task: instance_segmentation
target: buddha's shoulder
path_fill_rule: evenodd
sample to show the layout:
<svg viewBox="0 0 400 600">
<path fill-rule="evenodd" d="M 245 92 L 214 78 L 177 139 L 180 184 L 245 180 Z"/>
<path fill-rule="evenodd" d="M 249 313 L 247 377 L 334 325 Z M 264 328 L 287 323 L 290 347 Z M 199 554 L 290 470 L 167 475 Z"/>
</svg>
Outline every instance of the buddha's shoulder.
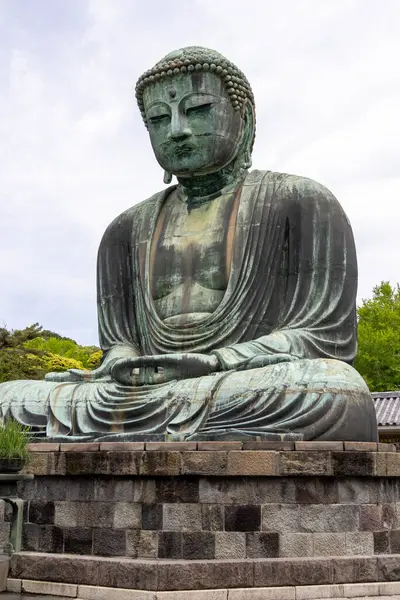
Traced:
<svg viewBox="0 0 400 600">
<path fill-rule="evenodd" d="M 270 171 L 252 171 L 247 178 L 248 184 L 260 184 L 265 188 L 265 193 L 269 195 L 273 193 L 280 201 L 285 200 L 288 202 L 295 202 L 299 200 L 303 201 L 307 200 L 310 202 L 314 201 L 332 203 L 337 204 L 337 199 L 327 187 L 316 181 L 310 178 L 302 176 L 286 173 Z"/>
<path fill-rule="evenodd" d="M 130 207 L 115 217 L 106 230 L 106 232 L 118 230 L 122 230 L 126 227 L 130 227 L 134 224 L 142 221 L 145 215 L 149 216 L 153 215 L 157 206 L 168 191 L 163 190 L 144 200 Z"/>
</svg>

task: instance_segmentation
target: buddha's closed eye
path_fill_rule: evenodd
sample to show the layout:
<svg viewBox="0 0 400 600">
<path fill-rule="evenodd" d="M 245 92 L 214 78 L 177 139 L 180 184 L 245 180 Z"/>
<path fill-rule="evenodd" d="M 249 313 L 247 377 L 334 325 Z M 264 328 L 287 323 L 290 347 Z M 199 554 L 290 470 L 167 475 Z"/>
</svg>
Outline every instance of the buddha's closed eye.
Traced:
<svg viewBox="0 0 400 600">
<path fill-rule="evenodd" d="M 158 124 L 167 120 L 170 120 L 170 116 L 167 114 L 161 114 L 163 115 L 158 115 L 150 117 L 149 118 L 150 123 L 153 124 Z"/>
<path fill-rule="evenodd" d="M 207 112 L 212 106 L 214 104 L 210 102 L 211 103 L 207 103 L 195 106 L 187 107 L 186 112 L 188 115 L 193 114 L 198 114 Z"/>
</svg>

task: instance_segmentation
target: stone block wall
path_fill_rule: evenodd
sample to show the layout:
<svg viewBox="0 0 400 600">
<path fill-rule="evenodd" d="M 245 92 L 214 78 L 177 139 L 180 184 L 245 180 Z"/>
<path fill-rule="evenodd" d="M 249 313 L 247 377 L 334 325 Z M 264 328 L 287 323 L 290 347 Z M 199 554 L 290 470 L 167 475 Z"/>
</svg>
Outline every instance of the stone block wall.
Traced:
<svg viewBox="0 0 400 600">
<path fill-rule="evenodd" d="M 379 444 L 307 443 L 292 444 L 252 443 L 251 450 L 239 443 L 157 444 L 127 444 L 35 445 L 29 469 L 36 475 L 34 480 L 21 483 L 20 494 L 25 501 L 23 550 L 36 552 L 81 554 L 99 556 L 125 556 L 141 559 L 180 559 L 193 560 L 374 555 L 400 552 L 400 457 L 391 446 Z"/>
<path fill-rule="evenodd" d="M 10 524 L 11 518 L 10 507 L 2 500 L 0 500 L 0 554 L 3 554 L 7 552 L 10 535 Z"/>
</svg>

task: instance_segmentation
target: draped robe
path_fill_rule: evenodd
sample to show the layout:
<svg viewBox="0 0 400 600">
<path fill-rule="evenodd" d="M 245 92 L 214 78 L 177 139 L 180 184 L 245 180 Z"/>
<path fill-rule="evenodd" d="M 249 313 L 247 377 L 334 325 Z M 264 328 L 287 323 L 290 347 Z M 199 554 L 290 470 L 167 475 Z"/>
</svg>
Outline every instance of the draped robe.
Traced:
<svg viewBox="0 0 400 600">
<path fill-rule="evenodd" d="M 95 382 L 11 382 L 0 385 L 0 404 L 3 415 L 10 414 L 48 436 L 73 435 L 106 436 L 110 434 L 166 434 L 168 439 L 207 439 L 256 437 L 274 439 L 287 435 L 303 439 L 376 441 L 377 433 L 375 411 L 367 386 L 352 366 L 357 347 L 356 315 L 357 263 L 351 227 L 338 201 L 326 188 L 309 179 L 278 173 L 253 171 L 242 181 L 233 242 L 230 275 L 225 294 L 218 308 L 210 315 L 185 327 L 164 322 L 158 315 L 150 291 L 150 262 L 151 246 L 160 210 L 172 187 L 129 209 L 113 221 L 104 234 L 98 254 L 98 314 L 100 343 L 106 357 L 192 352 L 217 355 L 222 371 L 206 376 L 137 387 L 120 384 L 108 377 Z M 290 354 L 298 360 L 251 369 L 250 360 L 280 353 Z"/>
</svg>

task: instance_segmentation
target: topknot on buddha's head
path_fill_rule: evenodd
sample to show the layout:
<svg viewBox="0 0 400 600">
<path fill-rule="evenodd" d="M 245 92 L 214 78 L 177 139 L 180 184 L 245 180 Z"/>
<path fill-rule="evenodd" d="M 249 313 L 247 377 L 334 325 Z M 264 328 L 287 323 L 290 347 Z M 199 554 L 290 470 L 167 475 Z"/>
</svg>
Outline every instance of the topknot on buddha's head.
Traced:
<svg viewBox="0 0 400 600">
<path fill-rule="evenodd" d="M 145 72 L 138 80 L 136 86 L 136 97 L 140 111 L 147 128 L 147 121 L 143 97 L 144 89 L 152 83 L 161 80 L 167 80 L 175 75 L 197 71 L 215 72 L 222 80 L 235 110 L 243 112 L 245 104 L 250 102 L 253 108 L 255 107 L 254 98 L 249 82 L 243 73 L 232 63 L 222 55 L 214 50 L 198 46 L 191 46 L 173 51 L 162 59 L 151 69 Z"/>
</svg>

